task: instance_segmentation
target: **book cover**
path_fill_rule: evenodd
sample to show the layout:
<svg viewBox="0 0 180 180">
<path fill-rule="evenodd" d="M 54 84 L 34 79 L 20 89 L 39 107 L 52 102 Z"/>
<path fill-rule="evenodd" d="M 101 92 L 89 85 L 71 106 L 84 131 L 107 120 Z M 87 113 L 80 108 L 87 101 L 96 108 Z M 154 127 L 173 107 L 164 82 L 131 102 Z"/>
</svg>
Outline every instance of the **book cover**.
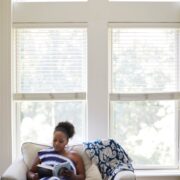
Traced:
<svg viewBox="0 0 180 180">
<path fill-rule="evenodd" d="M 49 177 L 54 176 L 60 177 L 60 176 L 62 172 L 62 171 L 67 170 L 71 170 L 71 166 L 69 162 L 63 162 L 65 163 L 60 163 L 54 166 L 50 166 L 42 164 L 38 164 L 37 166 L 38 170 L 39 178 L 45 177 Z"/>
</svg>

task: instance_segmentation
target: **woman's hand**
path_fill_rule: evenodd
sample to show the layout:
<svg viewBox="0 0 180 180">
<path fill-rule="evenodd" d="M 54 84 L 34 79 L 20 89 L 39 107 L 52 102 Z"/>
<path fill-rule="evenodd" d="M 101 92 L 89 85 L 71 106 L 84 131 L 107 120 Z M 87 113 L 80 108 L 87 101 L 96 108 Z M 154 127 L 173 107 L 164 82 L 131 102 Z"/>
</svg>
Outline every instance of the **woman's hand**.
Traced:
<svg viewBox="0 0 180 180">
<path fill-rule="evenodd" d="M 60 174 L 61 176 L 70 177 L 68 178 L 73 178 L 75 174 L 74 173 L 74 172 L 66 168 L 63 168 L 63 169 Z"/>
<path fill-rule="evenodd" d="M 38 180 L 39 178 L 38 173 L 34 173 L 32 177 L 32 180 Z"/>
</svg>

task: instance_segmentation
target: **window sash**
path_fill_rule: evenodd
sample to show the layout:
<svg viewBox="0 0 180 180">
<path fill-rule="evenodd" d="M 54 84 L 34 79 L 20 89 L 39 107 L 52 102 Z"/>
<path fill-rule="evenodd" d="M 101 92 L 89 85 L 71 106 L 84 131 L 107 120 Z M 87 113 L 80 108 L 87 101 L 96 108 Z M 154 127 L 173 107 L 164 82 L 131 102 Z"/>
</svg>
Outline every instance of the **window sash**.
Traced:
<svg viewBox="0 0 180 180">
<path fill-rule="evenodd" d="M 64 100 L 86 100 L 86 94 L 85 92 L 83 93 L 16 93 L 13 95 L 13 99 L 16 101 L 28 101 L 26 100 L 31 101 L 32 99 L 32 101 L 36 100 L 34 101 L 43 101 L 43 100 L 45 101 L 50 100 L 48 101 Z"/>
<path fill-rule="evenodd" d="M 37 114 L 43 115 L 41 114 L 45 115 L 39 118 L 41 119 L 37 118 L 36 120 L 42 120 L 42 118 L 46 118 L 47 113 L 51 117 L 47 120 L 51 122 L 49 125 L 51 124 L 51 132 L 49 132 L 50 129 L 45 126 L 45 132 L 42 128 L 36 127 L 33 131 L 37 133 L 37 128 L 38 130 L 39 135 L 38 133 L 36 136 L 33 135 L 29 137 L 24 137 L 29 139 L 30 138 L 32 142 L 39 143 L 41 143 L 51 145 L 52 141 L 52 137 L 54 128 L 59 120 L 56 116 L 57 116 L 57 112 L 62 115 L 61 117 L 62 119 L 72 121 L 77 120 L 75 121 L 80 120 L 80 122 L 82 126 L 78 126 L 78 128 L 85 130 L 87 126 L 87 121 L 86 117 L 87 109 L 86 111 L 87 106 L 85 100 L 70 100 L 72 99 L 66 100 L 52 100 L 54 101 L 48 100 L 39 100 L 35 99 L 37 100 L 22 100 L 20 101 L 14 100 L 13 106 L 14 104 L 14 116 L 16 117 L 16 121 L 14 125 L 16 126 L 16 130 L 14 132 L 15 137 L 16 135 L 16 140 L 15 144 L 16 148 L 14 150 L 15 156 L 17 156 L 21 155 L 21 151 L 20 148 L 22 144 L 23 141 L 21 134 L 22 129 L 19 128 L 22 126 L 23 119 L 25 122 L 27 131 L 23 131 L 26 132 L 29 136 L 29 130 L 32 130 L 32 126 L 36 125 L 36 123 L 35 118 L 39 115 Z M 58 107 L 54 105 L 63 104 L 63 107 L 70 103 L 71 104 L 81 103 L 82 109 L 81 108 L 81 113 L 78 113 L 81 118 L 77 117 L 79 118 L 77 119 L 73 117 L 71 118 L 66 119 L 62 116 L 68 116 L 67 113 L 68 109 L 64 108 L 66 112 L 62 111 L 61 112 L 57 111 L 56 107 Z M 22 103 L 31 103 L 31 105 L 34 105 L 34 103 L 43 104 L 47 107 L 47 103 L 50 107 L 50 109 L 48 109 L 48 113 L 44 112 L 39 109 L 41 111 L 40 112 L 36 110 L 37 111 L 34 115 L 34 117 L 30 117 L 32 116 L 25 114 L 27 113 L 23 113 L 24 109 L 20 108 Z M 77 140 L 77 134 L 78 134 L 82 133 L 80 137 L 84 142 L 87 138 L 87 134 L 88 135 L 87 131 L 82 131 L 82 130 L 78 133 L 76 133 L 74 137 L 70 140 L 69 144 L 80 143 L 78 138 Z M 35 137 L 39 138 L 39 137 L 43 138 L 44 142 L 40 142 L 36 139 L 35 141 Z M 46 132 L 46 142 L 44 139 L 43 135 L 47 130 L 48 134 Z M 71 112 L 74 114 L 73 115 L 77 115 L 77 110 L 76 112 Z M 42 126 L 46 124 L 46 125 L 48 124 L 44 122 Z M 27 127 L 28 123 L 31 127 Z M 41 133 L 40 134 L 39 132 L 40 130 L 41 129 L 42 129 Z M 70 114 L 70 118 L 72 115 L 73 114 Z M 30 123 L 33 121 L 35 123 Z M 30 121 L 29 123 L 26 121 Z M 23 114 L 24 116 L 21 115 Z M 77 123 L 76 126 L 77 128 Z"/>
<path fill-rule="evenodd" d="M 175 100 L 175 127 L 174 125 L 175 129 L 174 135 L 175 134 L 174 140 L 175 146 L 174 145 L 175 150 L 174 154 L 175 158 L 176 161 L 174 165 L 168 165 L 170 166 L 164 165 L 148 165 L 134 164 L 134 168 L 137 170 L 159 170 L 174 169 L 178 169 L 180 167 L 179 160 L 180 155 L 179 148 L 179 133 L 178 133 L 180 129 L 179 126 L 180 108 L 180 102 L 179 100 Z M 126 100 L 124 99 L 109 100 L 109 134 L 110 138 L 113 138 L 113 134 L 114 128 L 112 124 L 111 123 L 112 117 L 113 119 L 113 114 L 111 113 L 113 110 L 113 105 L 112 107 L 111 103 L 116 102 L 135 102 L 142 101 L 140 102 L 147 101 L 158 101 L 157 99 L 153 100 L 154 99 L 142 99 L 136 100 L 138 99 L 132 100 L 132 98 L 127 99 L 126 97 Z M 166 99 L 159 99 L 163 101 Z M 172 100 L 174 99 L 170 99 L 170 101 Z"/>
<path fill-rule="evenodd" d="M 180 92 L 170 92 L 166 93 L 110 93 L 109 95 L 110 101 L 135 101 L 152 100 L 180 100 Z"/>
</svg>

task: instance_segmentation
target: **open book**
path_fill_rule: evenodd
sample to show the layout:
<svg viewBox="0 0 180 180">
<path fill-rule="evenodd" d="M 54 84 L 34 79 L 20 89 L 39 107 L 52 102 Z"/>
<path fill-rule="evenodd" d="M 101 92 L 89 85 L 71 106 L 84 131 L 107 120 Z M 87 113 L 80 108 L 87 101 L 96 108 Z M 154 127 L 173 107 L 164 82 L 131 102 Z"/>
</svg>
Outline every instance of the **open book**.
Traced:
<svg viewBox="0 0 180 180">
<path fill-rule="evenodd" d="M 39 177 L 40 178 L 44 177 L 48 177 L 55 176 L 60 177 L 60 176 L 62 172 L 62 171 L 67 170 L 71 170 L 71 166 L 69 162 L 63 162 L 65 163 L 60 163 L 54 166 L 51 166 L 43 164 L 38 164 L 37 166 Z"/>
</svg>

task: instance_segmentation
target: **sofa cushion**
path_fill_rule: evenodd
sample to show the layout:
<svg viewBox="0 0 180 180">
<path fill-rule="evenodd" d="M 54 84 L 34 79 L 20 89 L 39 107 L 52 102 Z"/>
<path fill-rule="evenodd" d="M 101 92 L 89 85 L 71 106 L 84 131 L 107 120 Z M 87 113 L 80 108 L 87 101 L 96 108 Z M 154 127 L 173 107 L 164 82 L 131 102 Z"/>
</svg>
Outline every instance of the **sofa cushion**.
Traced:
<svg viewBox="0 0 180 180">
<path fill-rule="evenodd" d="M 96 165 L 92 163 L 90 167 L 86 170 L 86 180 L 102 180 L 102 178 L 97 166 Z"/>
<path fill-rule="evenodd" d="M 78 153 L 82 158 L 84 163 L 85 169 L 86 170 L 90 168 L 88 167 L 90 167 L 92 163 L 84 149 L 83 145 L 81 144 L 77 144 L 79 145 L 75 145 L 69 146 L 69 150 L 72 150 Z"/>
<path fill-rule="evenodd" d="M 135 174 L 131 171 L 123 171 L 119 172 L 115 177 L 114 180 L 136 180 Z"/>
<path fill-rule="evenodd" d="M 70 149 L 76 151 L 82 158 L 84 163 L 86 175 L 86 180 L 102 180 L 102 178 L 97 166 L 94 164 L 92 162 L 89 158 L 87 154 L 84 149 L 84 146 L 81 144 L 77 144 L 79 145 L 75 145 L 69 146 Z"/>
<path fill-rule="evenodd" d="M 101 175 L 96 165 L 91 163 L 91 161 L 84 150 L 82 143 L 77 145 L 73 145 L 66 147 L 70 150 L 76 151 L 82 158 L 84 163 L 86 175 L 86 179 L 89 180 L 87 179 L 102 180 Z M 36 156 L 37 156 L 38 151 L 40 151 L 42 149 L 50 147 L 51 146 L 45 145 L 29 142 L 25 142 L 27 143 L 23 143 L 21 149 L 23 157 L 23 159 L 28 168 L 31 168 L 32 165 Z"/>
<path fill-rule="evenodd" d="M 21 151 L 23 156 L 23 159 L 28 168 L 31 168 L 32 165 L 36 156 L 37 156 L 38 151 L 40 151 L 40 150 L 51 146 L 45 145 L 43 145 L 35 143 L 29 142 L 25 142 L 27 143 L 23 143 L 21 147 Z"/>
</svg>

